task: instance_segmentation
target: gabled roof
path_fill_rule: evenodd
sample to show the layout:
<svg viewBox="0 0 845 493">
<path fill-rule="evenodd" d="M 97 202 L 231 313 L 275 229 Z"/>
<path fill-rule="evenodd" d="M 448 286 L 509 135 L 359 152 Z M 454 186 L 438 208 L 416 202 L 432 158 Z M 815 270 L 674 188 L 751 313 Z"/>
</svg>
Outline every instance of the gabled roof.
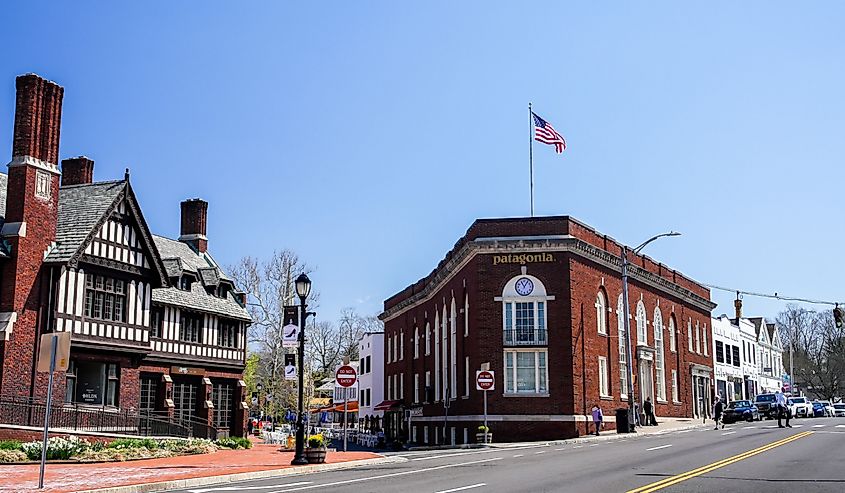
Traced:
<svg viewBox="0 0 845 493">
<path fill-rule="evenodd" d="M 200 269 L 211 268 L 217 268 L 220 279 L 226 280 L 231 282 L 231 280 L 220 267 L 209 252 L 201 253 L 194 250 L 186 243 L 157 235 L 153 235 L 153 239 L 160 255 L 162 259 L 180 259 L 182 270 L 192 273 L 198 278 L 200 275 Z"/>
<path fill-rule="evenodd" d="M 59 201 L 56 237 L 56 244 L 49 252 L 44 261 L 49 262 L 68 262 L 75 254 L 86 246 L 89 235 L 96 234 L 97 227 L 106 214 L 122 197 L 126 184 L 124 180 L 61 187 L 59 191 Z"/>
<path fill-rule="evenodd" d="M 212 267 L 206 268 L 199 268 L 199 276 L 202 283 L 205 287 L 212 286 L 217 286 L 220 282 L 220 273 L 219 269 Z"/>
<path fill-rule="evenodd" d="M 751 318 L 747 318 L 747 320 L 751 322 L 754 325 L 757 336 L 758 340 L 760 335 L 760 330 L 765 320 L 761 317 L 753 317 Z"/>
<path fill-rule="evenodd" d="M 224 299 L 207 293 L 204 287 L 199 283 L 192 283 L 190 292 L 173 287 L 153 289 L 152 296 L 153 303 L 167 305 L 220 315 L 229 318 L 251 322 L 251 318 L 247 312 L 235 299 L 231 292 L 227 292 Z"/>
<path fill-rule="evenodd" d="M 73 265 L 78 262 L 85 249 L 118 205 L 125 199 L 127 208 L 138 223 L 140 241 L 150 254 L 151 267 L 158 275 L 161 285 L 167 285 L 166 272 L 138 203 L 128 179 L 66 186 L 60 188 L 56 238 L 55 244 L 48 252 L 45 258 L 45 262 L 69 263 Z"/>
<path fill-rule="evenodd" d="M 779 341 L 779 336 L 776 329 L 776 324 L 772 323 L 768 323 L 770 324 L 766 324 L 767 331 L 769 338 L 769 340 L 772 345 L 776 345 L 775 342 L 778 342 L 777 346 L 780 346 Z"/>
</svg>

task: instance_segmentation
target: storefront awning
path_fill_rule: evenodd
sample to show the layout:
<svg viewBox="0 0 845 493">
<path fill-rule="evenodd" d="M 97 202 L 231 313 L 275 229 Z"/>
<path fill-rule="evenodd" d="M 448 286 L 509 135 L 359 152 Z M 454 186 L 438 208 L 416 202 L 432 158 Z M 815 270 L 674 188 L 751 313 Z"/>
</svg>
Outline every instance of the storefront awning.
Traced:
<svg viewBox="0 0 845 493">
<path fill-rule="evenodd" d="M 374 411 L 386 411 L 396 409 L 402 406 L 402 401 L 398 400 L 387 400 L 380 403 L 373 408 Z"/>
<path fill-rule="evenodd" d="M 358 403 L 359 402 L 355 401 L 354 402 L 350 402 L 347 406 L 347 412 L 357 412 L 358 410 Z M 344 409 L 344 404 L 342 403 L 333 407 L 332 410 L 343 413 Z"/>
</svg>

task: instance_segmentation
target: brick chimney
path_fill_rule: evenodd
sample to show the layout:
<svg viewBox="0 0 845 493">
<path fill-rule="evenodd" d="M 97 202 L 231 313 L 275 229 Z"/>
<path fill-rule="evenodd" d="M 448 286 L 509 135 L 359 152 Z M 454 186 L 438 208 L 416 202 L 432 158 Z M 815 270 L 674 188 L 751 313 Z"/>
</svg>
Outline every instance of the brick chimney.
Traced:
<svg viewBox="0 0 845 493">
<path fill-rule="evenodd" d="M 206 235 L 207 219 L 207 213 L 208 203 L 201 199 L 196 198 L 186 200 L 181 203 L 181 228 L 179 240 L 184 242 L 191 246 L 195 251 L 202 253 L 207 252 L 208 240 Z"/>
<path fill-rule="evenodd" d="M 738 296 L 737 298 L 734 302 L 735 308 L 735 313 L 737 321 L 737 324 L 739 324 L 739 321 L 742 317 L 742 301 Z"/>
<path fill-rule="evenodd" d="M 16 105 L 13 135 L 12 158 L 8 165 L 8 174 L 5 223 L 2 228 L 3 239 L 8 242 L 11 257 L 0 266 L 4 282 L 0 291 L 0 315 L 14 318 L 16 323 L 5 331 L 9 339 L 0 344 L 0 395 L 24 397 L 33 397 L 35 373 L 31 367 L 37 347 L 37 334 L 46 330 L 39 315 L 44 290 L 42 265 L 45 252 L 55 239 L 58 207 L 59 178 L 58 161 L 63 88 L 34 74 L 26 74 L 16 78 Z"/>
<path fill-rule="evenodd" d="M 76 157 L 62 160 L 61 165 L 62 174 L 61 181 L 61 187 L 73 185 L 88 184 L 93 183 L 93 173 L 94 161 L 84 156 Z"/>
</svg>

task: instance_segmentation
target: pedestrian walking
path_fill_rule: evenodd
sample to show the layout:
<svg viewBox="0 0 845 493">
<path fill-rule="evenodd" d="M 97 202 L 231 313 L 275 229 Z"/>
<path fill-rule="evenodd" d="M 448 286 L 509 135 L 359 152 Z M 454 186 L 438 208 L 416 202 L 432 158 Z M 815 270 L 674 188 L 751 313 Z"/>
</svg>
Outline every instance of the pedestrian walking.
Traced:
<svg viewBox="0 0 845 493">
<path fill-rule="evenodd" d="M 790 421 L 790 417 L 791 411 L 788 406 L 786 396 L 783 394 L 784 388 L 781 388 L 775 395 L 775 400 L 777 407 L 778 424 L 779 428 L 785 428 L 783 427 L 791 428 Z M 782 418 L 785 417 L 786 421 L 785 427 L 782 423 Z"/>
<path fill-rule="evenodd" d="M 603 422 L 603 412 L 598 402 L 592 407 L 592 416 L 595 428 L 595 435 L 599 437 L 600 431 L 601 426 L 602 428 Z"/>
<path fill-rule="evenodd" d="M 652 402 L 650 397 L 646 397 L 643 407 L 645 415 L 645 426 L 657 426 L 657 421 L 654 412 L 654 406 Z"/>
<path fill-rule="evenodd" d="M 724 403 L 719 395 L 717 395 L 713 406 L 713 413 L 715 424 L 715 429 L 719 429 L 720 425 L 723 430 L 724 428 L 724 423 L 722 420 L 722 415 L 724 408 Z"/>
<path fill-rule="evenodd" d="M 634 422 L 635 426 L 639 427 L 643 426 L 642 425 L 640 417 L 640 405 L 637 401 L 634 404 Z"/>
</svg>

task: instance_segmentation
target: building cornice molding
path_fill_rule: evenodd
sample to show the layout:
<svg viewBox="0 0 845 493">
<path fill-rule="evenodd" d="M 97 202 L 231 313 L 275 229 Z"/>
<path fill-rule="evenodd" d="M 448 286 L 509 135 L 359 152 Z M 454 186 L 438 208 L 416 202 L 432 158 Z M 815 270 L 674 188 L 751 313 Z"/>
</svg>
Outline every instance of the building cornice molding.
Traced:
<svg viewBox="0 0 845 493">
<path fill-rule="evenodd" d="M 61 174 L 56 164 L 38 159 L 32 156 L 25 155 L 23 156 L 14 156 L 7 166 L 10 168 L 27 166 L 31 166 L 57 175 Z"/>
<path fill-rule="evenodd" d="M 489 254 L 536 253 L 542 252 L 555 253 L 570 253 L 619 273 L 621 279 L 622 258 L 577 238 L 569 236 L 557 239 L 498 239 L 468 241 L 438 270 L 422 291 L 409 297 L 383 312 L 378 318 L 386 322 L 400 315 L 409 308 L 429 300 L 435 293 L 473 258 L 477 255 Z M 633 280 L 685 302 L 708 313 L 717 305 L 691 291 L 633 264 L 628 263 L 629 278 Z"/>
</svg>

